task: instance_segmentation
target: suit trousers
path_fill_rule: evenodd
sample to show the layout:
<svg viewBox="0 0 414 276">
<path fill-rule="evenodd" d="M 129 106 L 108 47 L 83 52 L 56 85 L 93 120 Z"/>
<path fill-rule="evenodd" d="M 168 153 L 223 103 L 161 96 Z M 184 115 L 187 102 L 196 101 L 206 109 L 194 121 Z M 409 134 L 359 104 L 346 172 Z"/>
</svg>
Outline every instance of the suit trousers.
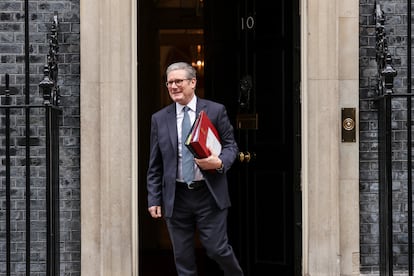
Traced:
<svg viewBox="0 0 414 276">
<path fill-rule="evenodd" d="M 223 271 L 225 276 L 242 276 L 243 272 L 232 248 L 228 242 L 227 229 L 227 221 L 228 209 L 220 210 L 217 206 L 214 199 L 206 185 L 198 189 L 189 189 L 183 185 L 177 184 L 174 208 L 172 217 L 166 218 L 166 222 L 173 248 L 176 268 L 178 276 L 197 276 L 197 270 L 195 256 L 195 245 L 194 243 L 196 228 L 198 229 L 200 241 L 209 257 L 217 262 Z"/>
</svg>

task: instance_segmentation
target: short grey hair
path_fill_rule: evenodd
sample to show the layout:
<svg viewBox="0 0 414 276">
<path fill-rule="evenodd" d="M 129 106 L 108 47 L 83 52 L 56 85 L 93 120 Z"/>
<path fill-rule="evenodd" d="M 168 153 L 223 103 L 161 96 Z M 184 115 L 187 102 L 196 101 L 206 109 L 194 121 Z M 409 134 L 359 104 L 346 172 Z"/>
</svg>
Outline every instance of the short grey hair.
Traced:
<svg viewBox="0 0 414 276">
<path fill-rule="evenodd" d="M 192 79 L 192 78 L 196 78 L 196 69 L 188 63 L 186 62 L 177 62 L 169 65 L 166 70 L 166 77 L 171 71 L 180 70 L 185 70 L 187 75 L 187 78 Z"/>
</svg>

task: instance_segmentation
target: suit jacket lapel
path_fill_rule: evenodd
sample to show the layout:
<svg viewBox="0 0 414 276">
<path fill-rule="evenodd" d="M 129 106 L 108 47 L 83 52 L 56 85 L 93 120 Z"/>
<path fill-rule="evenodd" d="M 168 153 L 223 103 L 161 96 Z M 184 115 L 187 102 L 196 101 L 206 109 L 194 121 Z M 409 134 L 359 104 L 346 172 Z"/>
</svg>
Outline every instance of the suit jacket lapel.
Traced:
<svg viewBox="0 0 414 276">
<path fill-rule="evenodd" d="M 178 143 L 177 124 L 175 103 L 174 103 L 172 104 L 171 104 L 167 111 L 168 117 L 166 118 L 167 122 L 168 134 L 169 135 L 172 147 L 175 152 L 178 153 Z"/>
</svg>

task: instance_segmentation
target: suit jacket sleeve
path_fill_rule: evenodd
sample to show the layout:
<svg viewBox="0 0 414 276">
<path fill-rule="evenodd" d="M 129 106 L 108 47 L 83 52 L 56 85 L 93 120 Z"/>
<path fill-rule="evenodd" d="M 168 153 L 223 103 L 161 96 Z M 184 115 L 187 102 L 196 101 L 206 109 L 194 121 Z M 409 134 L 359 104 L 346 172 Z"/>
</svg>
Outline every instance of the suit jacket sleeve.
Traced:
<svg viewBox="0 0 414 276">
<path fill-rule="evenodd" d="M 234 135 L 234 129 L 230 122 L 227 112 L 224 106 L 221 106 L 221 110 L 216 114 L 218 114 L 216 126 L 220 136 L 222 145 L 222 151 L 219 157 L 222 161 L 224 166 L 224 172 L 230 169 L 236 158 L 238 153 L 238 147 Z"/>
<path fill-rule="evenodd" d="M 147 174 L 147 181 L 148 203 L 148 207 L 155 206 L 160 206 L 162 202 L 162 189 L 161 191 L 163 166 L 162 158 L 159 146 L 158 131 L 157 121 L 153 115 L 151 121 L 150 146 L 150 156 L 148 169 Z"/>
</svg>

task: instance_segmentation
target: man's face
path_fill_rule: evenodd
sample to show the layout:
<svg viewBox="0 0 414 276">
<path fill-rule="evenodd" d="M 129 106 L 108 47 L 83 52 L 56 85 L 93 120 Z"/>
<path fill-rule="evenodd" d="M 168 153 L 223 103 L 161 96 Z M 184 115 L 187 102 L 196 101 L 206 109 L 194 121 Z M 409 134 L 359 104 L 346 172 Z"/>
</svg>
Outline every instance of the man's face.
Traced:
<svg viewBox="0 0 414 276">
<path fill-rule="evenodd" d="M 171 99 L 175 102 L 185 105 L 189 103 L 195 94 L 196 80 L 195 78 L 191 79 L 188 78 L 185 70 L 174 70 L 169 73 L 167 77 L 167 86 Z"/>
</svg>

